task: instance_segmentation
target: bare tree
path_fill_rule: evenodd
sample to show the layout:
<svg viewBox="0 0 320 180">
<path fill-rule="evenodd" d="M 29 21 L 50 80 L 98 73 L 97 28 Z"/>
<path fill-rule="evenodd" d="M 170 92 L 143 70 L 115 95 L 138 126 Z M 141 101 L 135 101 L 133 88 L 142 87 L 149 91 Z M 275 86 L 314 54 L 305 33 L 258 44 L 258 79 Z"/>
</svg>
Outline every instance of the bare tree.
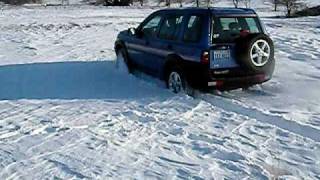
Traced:
<svg viewBox="0 0 320 180">
<path fill-rule="evenodd" d="M 211 6 L 210 5 L 211 0 L 206 0 L 207 7 Z"/>
<path fill-rule="evenodd" d="M 278 7 L 280 4 L 281 3 L 280 0 L 271 0 L 271 2 L 274 6 L 274 11 L 277 11 L 278 9 Z"/>
<path fill-rule="evenodd" d="M 206 4 L 208 8 L 209 7 L 217 1 L 218 0 L 206 0 Z"/>
<path fill-rule="evenodd" d="M 196 7 L 199 7 L 199 0 L 196 0 Z"/>
<path fill-rule="evenodd" d="M 170 7 L 171 3 L 171 0 L 166 0 L 166 6 Z"/>
<path fill-rule="evenodd" d="M 233 0 L 233 5 L 234 3 L 235 8 L 238 8 L 240 0 Z"/>
<path fill-rule="evenodd" d="M 61 3 L 61 5 L 69 5 L 69 0 L 62 0 Z"/>
<path fill-rule="evenodd" d="M 210 7 L 211 3 L 217 1 L 215 0 L 195 0 L 196 6 L 196 7 L 205 6 Z M 183 0 L 178 0 L 181 1 Z"/>
<path fill-rule="evenodd" d="M 298 0 L 279 0 L 281 4 L 283 4 L 285 7 L 287 12 L 287 16 L 289 17 L 292 16 L 293 11 L 294 11 L 304 6 L 304 4 Z"/>
<path fill-rule="evenodd" d="M 242 0 L 244 5 L 245 5 L 246 8 L 250 8 L 251 2 L 251 0 Z"/>
<path fill-rule="evenodd" d="M 144 4 L 144 0 L 139 0 L 141 6 L 145 5 Z"/>
</svg>

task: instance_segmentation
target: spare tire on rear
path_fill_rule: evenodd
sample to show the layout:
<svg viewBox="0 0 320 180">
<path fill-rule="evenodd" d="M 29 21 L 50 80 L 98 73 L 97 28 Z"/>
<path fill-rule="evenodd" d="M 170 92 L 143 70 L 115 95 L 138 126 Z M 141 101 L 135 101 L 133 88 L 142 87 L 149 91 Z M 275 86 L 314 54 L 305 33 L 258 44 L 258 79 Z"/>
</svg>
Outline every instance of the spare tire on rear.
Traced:
<svg viewBox="0 0 320 180">
<path fill-rule="evenodd" d="M 236 57 L 240 65 L 241 65 L 248 70 L 251 71 L 258 73 L 265 73 L 270 72 L 271 69 L 273 72 L 274 64 L 274 48 L 273 41 L 266 35 L 262 33 L 258 33 L 256 34 L 250 34 L 244 37 L 240 37 L 237 41 L 236 48 Z"/>
</svg>

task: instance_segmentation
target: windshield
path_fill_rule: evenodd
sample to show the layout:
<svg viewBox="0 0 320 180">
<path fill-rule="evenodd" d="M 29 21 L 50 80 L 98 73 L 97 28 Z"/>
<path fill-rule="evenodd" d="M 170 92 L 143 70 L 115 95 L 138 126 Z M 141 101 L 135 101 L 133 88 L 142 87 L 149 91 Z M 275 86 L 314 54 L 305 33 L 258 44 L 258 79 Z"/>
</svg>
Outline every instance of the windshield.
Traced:
<svg viewBox="0 0 320 180">
<path fill-rule="evenodd" d="M 241 32 L 252 33 L 258 33 L 262 32 L 262 29 L 260 25 L 259 21 L 257 17 L 217 17 L 219 18 L 214 18 L 212 24 L 212 28 L 213 32 L 212 39 L 214 43 L 219 42 L 225 42 L 227 43 L 234 42 L 235 39 L 239 37 Z"/>
</svg>

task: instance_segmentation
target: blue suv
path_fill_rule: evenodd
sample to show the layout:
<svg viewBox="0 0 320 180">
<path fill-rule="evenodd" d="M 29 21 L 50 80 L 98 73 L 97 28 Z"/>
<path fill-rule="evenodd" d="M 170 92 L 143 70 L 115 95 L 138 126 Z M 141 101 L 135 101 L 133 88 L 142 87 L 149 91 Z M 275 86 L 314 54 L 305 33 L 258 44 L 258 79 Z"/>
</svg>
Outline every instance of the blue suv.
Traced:
<svg viewBox="0 0 320 180">
<path fill-rule="evenodd" d="M 136 68 L 141 70 L 148 74 L 158 77 L 166 81 L 167 87 L 172 91 L 176 93 L 192 88 L 206 89 L 211 88 L 222 90 L 241 88 L 245 88 L 268 81 L 272 76 L 275 64 L 273 43 L 255 11 L 251 9 L 235 8 L 187 8 L 183 9 L 167 9 L 156 11 L 146 18 L 137 28 L 133 28 L 120 32 L 115 43 L 115 50 L 117 54 L 117 66 L 123 66 L 130 72 Z"/>
</svg>

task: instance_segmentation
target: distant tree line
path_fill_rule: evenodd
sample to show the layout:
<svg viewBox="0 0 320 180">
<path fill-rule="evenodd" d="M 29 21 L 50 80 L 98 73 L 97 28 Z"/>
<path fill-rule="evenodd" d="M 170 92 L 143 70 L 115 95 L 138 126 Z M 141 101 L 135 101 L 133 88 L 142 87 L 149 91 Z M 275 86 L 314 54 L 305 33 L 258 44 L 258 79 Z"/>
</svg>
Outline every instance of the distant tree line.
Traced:
<svg viewBox="0 0 320 180">
<path fill-rule="evenodd" d="M 109 6 L 129 6 L 134 4 L 137 3 L 142 6 L 144 6 L 148 0 L 97 0 L 97 4 L 103 4 Z M 169 7 L 173 4 L 177 4 L 181 7 L 183 6 L 183 2 L 186 0 L 155 0 L 153 1 L 159 4 L 164 4 L 164 5 Z M 202 6 L 209 6 L 217 0 L 189 0 L 188 3 L 190 3 L 194 2 L 197 7 Z"/>
<path fill-rule="evenodd" d="M 303 0 L 270 0 L 274 7 L 274 11 L 278 11 L 278 7 L 280 6 L 284 6 L 287 12 L 287 16 L 291 16 L 293 12 L 297 10 L 305 7 L 305 3 L 304 5 Z M 248 8 L 249 7 L 250 7 L 251 0 L 232 0 L 233 3 L 236 8 L 238 8 L 241 2 L 242 3 Z"/>
<path fill-rule="evenodd" d="M 3 2 L 7 4 L 16 5 L 20 5 L 28 3 L 41 3 L 41 0 L 0 0 L 0 2 Z"/>
<path fill-rule="evenodd" d="M 0 0 L 0 2 L 3 2 L 7 4 L 14 5 L 32 4 L 42 4 L 46 1 L 40 0 Z M 56 4 L 57 5 L 69 5 L 69 0 L 60 0 L 60 3 Z"/>
<path fill-rule="evenodd" d="M 287 15 L 288 16 L 290 16 L 297 10 L 305 7 L 304 3 L 300 0 L 269 0 L 274 6 L 274 11 L 278 11 L 278 7 L 280 6 L 285 7 Z M 199 7 L 202 6 L 210 6 L 219 0 L 151 0 L 156 2 L 158 1 L 158 4 L 164 4 L 164 5 L 169 7 L 173 4 L 179 4 L 180 7 L 182 7 L 184 2 L 188 1 L 188 3 L 190 3 L 194 2 L 195 6 Z M 147 0 L 96 0 L 96 4 L 103 4 L 107 6 L 129 6 L 134 4 L 137 3 L 142 6 L 144 6 Z M 0 2 L 3 2 L 7 4 L 18 5 L 20 5 L 28 3 L 42 3 L 42 0 L 0 0 Z M 241 6 L 250 7 L 251 0 L 224 0 L 227 1 L 232 1 L 234 5 L 234 7 L 238 8 L 241 4 Z M 61 0 L 62 5 L 63 4 L 68 4 L 69 0 Z"/>
</svg>

